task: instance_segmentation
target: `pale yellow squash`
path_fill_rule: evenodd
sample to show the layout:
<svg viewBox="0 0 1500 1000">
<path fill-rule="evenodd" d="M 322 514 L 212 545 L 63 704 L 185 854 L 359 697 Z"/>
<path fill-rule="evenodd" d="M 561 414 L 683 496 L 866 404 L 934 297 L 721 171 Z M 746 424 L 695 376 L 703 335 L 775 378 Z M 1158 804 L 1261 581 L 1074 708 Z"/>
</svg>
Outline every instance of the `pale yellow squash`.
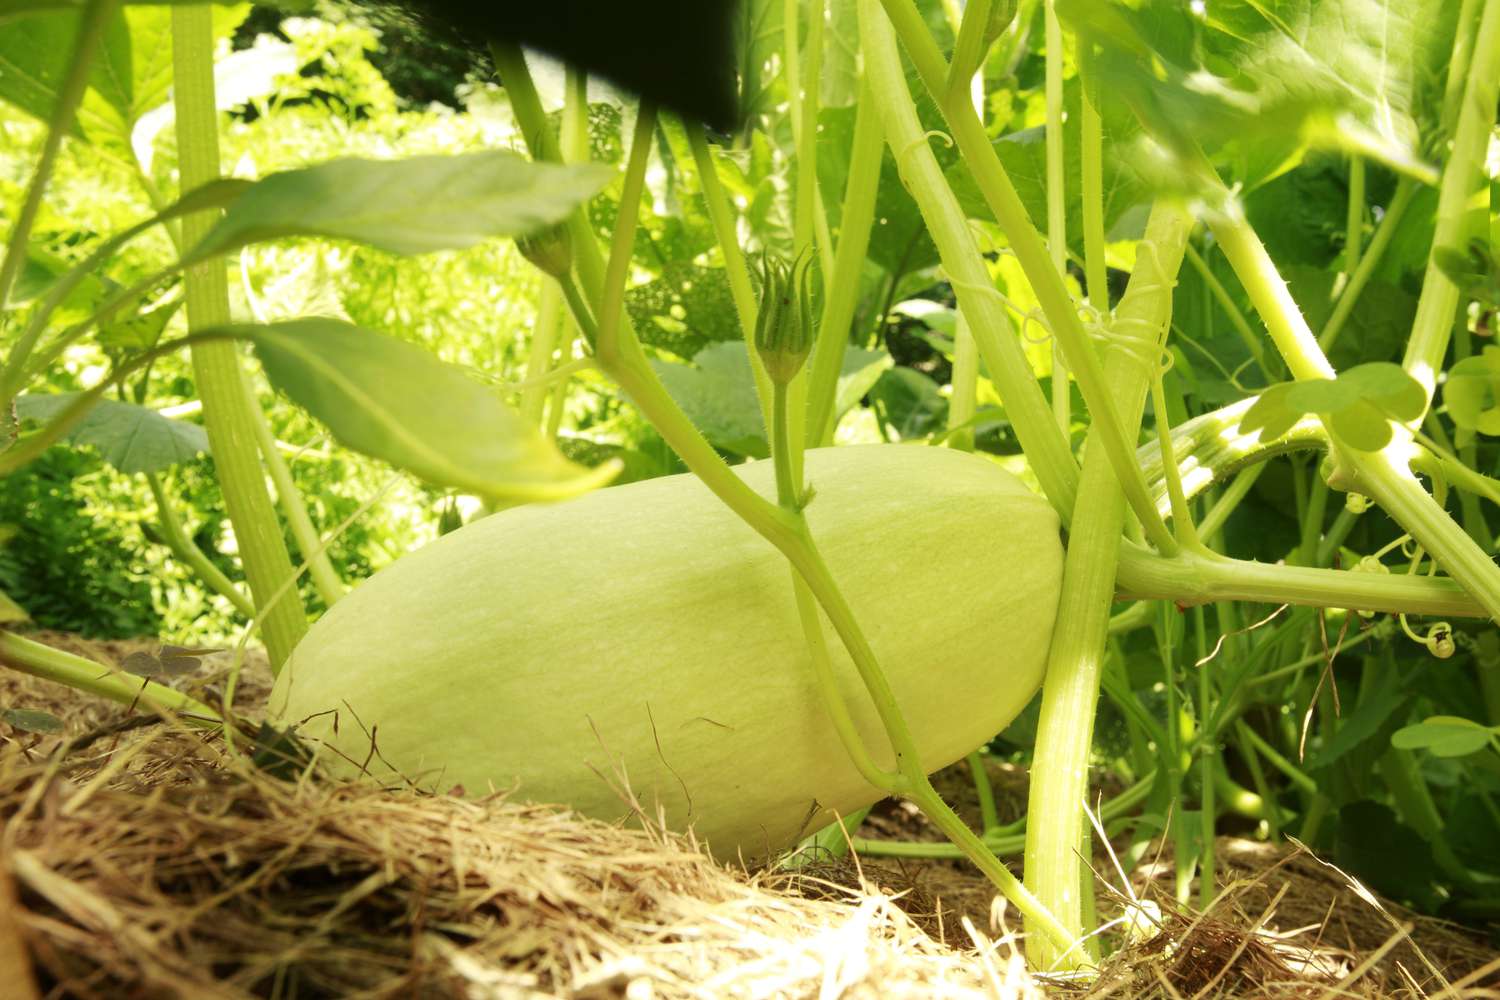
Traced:
<svg viewBox="0 0 1500 1000">
<path fill-rule="evenodd" d="M 522 798 L 567 803 L 590 815 L 611 818 L 629 814 L 613 782 L 627 781 L 639 803 L 680 829 L 691 824 L 719 855 L 761 856 L 880 796 L 851 766 L 817 696 L 784 558 L 689 475 L 602 490 L 559 505 L 518 507 L 468 525 L 373 575 L 315 625 L 286 664 L 272 696 L 274 715 L 329 743 L 321 753 L 346 774 L 365 764 L 373 778 L 474 794 L 515 787 Z M 987 458 L 922 446 L 877 445 L 814 450 L 806 456 L 807 477 L 817 494 L 807 513 L 815 537 L 891 680 L 929 770 L 948 764 L 994 735 L 1022 709 L 1041 683 L 1063 565 L 1057 518 L 1047 504 Z M 876 759 L 891 760 L 887 742 L 853 666 L 825 622 L 843 692 Z M 739 471 L 764 496 L 775 497 L 771 463 L 756 463 Z"/>
</svg>

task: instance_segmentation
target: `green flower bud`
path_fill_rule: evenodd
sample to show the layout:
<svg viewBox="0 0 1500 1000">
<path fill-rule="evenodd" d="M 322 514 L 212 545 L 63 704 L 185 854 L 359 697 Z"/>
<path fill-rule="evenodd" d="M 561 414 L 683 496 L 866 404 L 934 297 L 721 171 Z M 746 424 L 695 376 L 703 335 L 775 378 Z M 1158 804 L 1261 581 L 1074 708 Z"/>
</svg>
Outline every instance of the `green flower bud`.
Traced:
<svg viewBox="0 0 1500 1000">
<path fill-rule="evenodd" d="M 572 261 L 572 251 L 570 238 L 565 225 L 555 225 L 515 239 L 517 247 L 526 259 L 543 272 L 560 280 L 569 273 Z"/>
<path fill-rule="evenodd" d="M 753 343 L 772 381 L 781 385 L 789 383 L 801 369 L 813 346 L 813 317 L 811 283 L 812 255 L 805 250 L 789 265 L 768 255 L 763 256 L 761 271 L 761 293 Z"/>
<path fill-rule="evenodd" d="M 990 15 L 985 35 L 985 46 L 986 50 L 995 43 L 1008 28 L 1016 15 L 1018 7 L 1018 0 L 994 0 L 990 10 Z"/>
</svg>

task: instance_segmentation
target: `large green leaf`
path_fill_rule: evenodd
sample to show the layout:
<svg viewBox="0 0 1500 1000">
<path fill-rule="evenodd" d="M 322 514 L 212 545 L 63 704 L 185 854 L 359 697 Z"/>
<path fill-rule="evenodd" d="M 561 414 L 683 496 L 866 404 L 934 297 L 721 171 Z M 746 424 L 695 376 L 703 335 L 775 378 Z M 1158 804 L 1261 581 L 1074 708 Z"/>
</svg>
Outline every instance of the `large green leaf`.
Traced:
<svg viewBox="0 0 1500 1000">
<path fill-rule="evenodd" d="M 559 221 L 609 183 L 614 170 L 599 164 L 560 165 L 534 162 L 502 150 L 450 156 L 423 156 L 387 161 L 341 159 L 306 168 L 271 174 L 249 188 L 198 245 L 188 252 L 183 263 L 195 263 L 255 242 L 293 236 L 320 236 L 357 240 L 393 253 L 410 254 L 465 248 L 492 237 L 523 235 Z"/>
<path fill-rule="evenodd" d="M 0 98 L 42 121 L 49 121 L 72 58 L 79 21 L 77 13 L 56 10 L 12 17 L 0 14 Z M 129 92 L 130 36 L 123 12 L 116 11 L 109 19 L 90 77 L 90 84 L 76 112 L 74 135 L 106 138 L 126 133 L 126 126 L 118 104 Z"/>
<path fill-rule="evenodd" d="M 658 361 L 651 363 L 672 397 L 708 440 L 722 450 L 749 457 L 764 458 L 770 453 L 766 432 L 751 372 L 747 351 L 743 341 L 726 341 L 709 345 L 696 355 L 691 366 Z"/>
<path fill-rule="evenodd" d="M 190 461 L 208 450 L 208 440 L 202 426 L 165 417 L 150 408 L 112 400 L 100 400 L 66 437 L 72 443 L 95 447 L 107 462 L 126 474 L 160 471 L 171 466 Z M 58 415 L 77 399 L 78 393 L 30 394 L 18 397 L 17 407 L 21 420 L 45 423 Z"/>
<path fill-rule="evenodd" d="M 694 356 L 692 366 L 653 360 L 653 366 L 671 396 L 713 445 L 727 452 L 760 459 L 769 456 L 769 446 L 744 341 L 726 341 L 709 345 Z M 885 350 L 873 351 L 850 346 L 846 351 L 836 390 L 835 418 L 855 406 L 893 362 Z"/>
<path fill-rule="evenodd" d="M 1310 147 L 1335 148 L 1364 155 L 1429 182 L 1436 178 L 1434 169 L 1423 160 L 1418 122 L 1431 119 L 1430 106 L 1440 90 L 1455 5 L 1429 0 L 1239 0 L 1210 4 L 1198 12 L 1176 0 L 1144 0 L 1134 4 L 1065 0 L 1057 5 L 1061 17 L 1098 48 L 1097 71 L 1103 93 L 1128 101 L 1168 153 L 1189 164 L 1199 144 L 1233 164 L 1238 180 L 1251 186 L 1286 170 Z"/>
<path fill-rule="evenodd" d="M 222 328 L 225 333 L 251 341 L 273 384 L 326 425 L 343 445 L 393 464 L 432 482 L 498 500 L 560 500 L 604 484 L 620 470 L 616 461 L 590 471 L 568 461 L 490 389 L 469 377 L 463 369 L 440 361 L 414 345 L 332 319 L 305 319 L 267 325 Z"/>
<path fill-rule="evenodd" d="M 1133 116 L 1113 102 L 1106 104 L 1101 116 L 1105 156 L 1102 179 L 1103 215 L 1106 232 L 1113 229 L 1127 210 L 1147 199 L 1147 191 L 1136 172 L 1124 163 L 1120 154 L 1140 135 L 1140 129 Z M 1040 125 L 1001 136 L 993 145 L 1034 224 L 1044 230 L 1047 225 L 1046 179 L 1047 175 L 1045 128 Z M 1064 189 L 1066 193 L 1066 229 L 1071 247 L 1082 255 L 1082 200 L 1075 196 L 1082 188 L 1081 115 L 1071 112 L 1064 123 Z M 972 218 L 989 219 L 992 215 L 968 168 L 960 160 L 945 171 L 964 210 Z M 1075 79 L 1065 85 L 1065 106 L 1078 109 L 1081 98 Z"/>
</svg>

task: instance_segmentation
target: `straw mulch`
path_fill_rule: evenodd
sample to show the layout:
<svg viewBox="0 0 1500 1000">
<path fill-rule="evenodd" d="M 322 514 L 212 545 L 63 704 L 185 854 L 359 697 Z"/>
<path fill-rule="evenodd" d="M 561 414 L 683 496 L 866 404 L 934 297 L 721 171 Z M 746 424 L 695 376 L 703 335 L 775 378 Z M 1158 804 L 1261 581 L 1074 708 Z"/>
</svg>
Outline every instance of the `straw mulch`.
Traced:
<svg viewBox="0 0 1500 1000">
<path fill-rule="evenodd" d="M 1089 985 L 1039 981 L 1026 974 L 1001 908 L 964 870 L 945 863 L 894 870 L 858 862 L 786 872 L 749 872 L 713 863 L 687 839 L 655 828 L 623 829 L 499 797 L 478 801 L 270 777 L 217 737 L 139 716 L 7 671 L 0 671 L 0 706 L 46 710 L 66 724 L 56 736 L 0 735 L 0 996 L 30 997 L 577 997 L 1140 997 L 1500 997 L 1500 962 L 1455 931 L 1448 951 L 1433 950 L 1423 921 L 1403 962 L 1390 962 L 1409 938 L 1364 944 L 1284 935 L 1304 860 L 1331 885 L 1349 885 L 1312 860 L 1231 855 L 1242 883 L 1207 919 L 1166 911 L 1158 933 L 1148 928 Z M 87 644 L 54 635 L 46 640 L 116 665 L 138 644 Z M 1333 939 L 1368 902 L 1333 903 L 1340 918 L 1320 920 Z M 223 659 L 211 656 L 195 679 L 211 699 Z M 266 691 L 246 684 L 239 705 L 252 706 Z M 1253 893 L 1283 888 L 1274 909 Z"/>
</svg>

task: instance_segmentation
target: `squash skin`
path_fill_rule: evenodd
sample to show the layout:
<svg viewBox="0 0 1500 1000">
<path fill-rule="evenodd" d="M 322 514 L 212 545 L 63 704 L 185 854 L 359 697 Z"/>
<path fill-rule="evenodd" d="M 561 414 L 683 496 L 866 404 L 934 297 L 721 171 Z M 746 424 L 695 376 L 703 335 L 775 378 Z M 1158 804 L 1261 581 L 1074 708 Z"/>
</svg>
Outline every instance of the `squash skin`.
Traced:
<svg viewBox="0 0 1500 1000">
<path fill-rule="evenodd" d="M 690 827 L 719 856 L 761 857 L 882 796 L 855 771 L 822 708 L 798 620 L 786 560 L 689 474 L 600 490 L 560 505 L 516 507 L 466 526 L 383 569 L 334 606 L 296 647 L 270 697 L 272 716 L 337 750 L 320 754 L 339 772 L 354 775 L 367 759 L 370 775 L 389 784 L 403 776 L 426 788 L 478 794 L 513 788 L 526 800 L 563 802 L 586 814 L 612 820 L 632 813 L 614 785 L 625 781 L 644 810 L 676 829 Z M 945 449 L 894 444 L 815 449 L 806 453 L 806 477 L 817 493 L 806 514 L 820 549 L 884 667 L 929 770 L 949 764 L 1000 731 L 1041 685 L 1063 570 L 1057 518 L 1047 503 L 990 460 Z M 889 744 L 851 662 L 825 618 L 824 626 L 841 690 L 875 760 L 890 765 Z M 768 461 L 736 470 L 763 496 L 774 497 L 774 471 Z"/>
</svg>

